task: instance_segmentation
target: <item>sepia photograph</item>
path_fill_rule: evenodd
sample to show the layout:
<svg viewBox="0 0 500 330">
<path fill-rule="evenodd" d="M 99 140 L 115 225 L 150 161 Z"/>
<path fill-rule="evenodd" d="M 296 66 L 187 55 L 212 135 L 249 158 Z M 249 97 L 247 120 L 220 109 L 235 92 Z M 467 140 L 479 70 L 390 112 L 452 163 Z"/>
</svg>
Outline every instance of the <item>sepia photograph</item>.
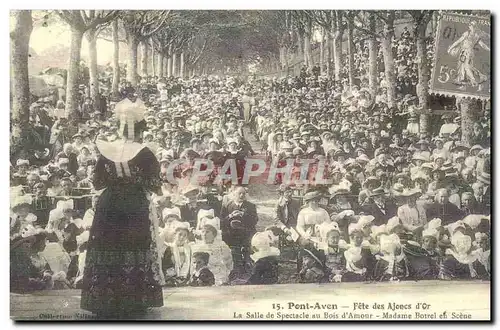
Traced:
<svg viewBox="0 0 500 330">
<path fill-rule="evenodd" d="M 183 320 L 276 321 L 491 321 L 491 87 L 492 13 L 487 10 L 387 10 L 56 10 L 10 10 L 10 318 L 15 321 Z"/>
</svg>

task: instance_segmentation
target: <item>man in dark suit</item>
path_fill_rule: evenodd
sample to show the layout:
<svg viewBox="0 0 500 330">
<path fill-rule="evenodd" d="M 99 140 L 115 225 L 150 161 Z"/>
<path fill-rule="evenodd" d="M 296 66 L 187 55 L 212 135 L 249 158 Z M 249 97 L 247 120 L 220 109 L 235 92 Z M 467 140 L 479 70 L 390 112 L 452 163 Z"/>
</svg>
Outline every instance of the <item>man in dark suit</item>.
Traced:
<svg viewBox="0 0 500 330">
<path fill-rule="evenodd" d="M 373 202 L 364 205 L 361 209 L 362 212 L 368 215 L 371 215 L 375 217 L 373 224 L 378 226 L 383 224 L 387 224 L 387 221 L 391 218 L 397 215 L 397 208 L 395 204 L 385 199 L 383 188 L 380 187 L 375 189 L 370 193 L 370 197 L 372 198 Z"/>
<path fill-rule="evenodd" d="M 183 193 L 184 197 L 186 197 L 188 201 L 186 204 L 179 206 L 181 212 L 181 216 L 182 220 L 188 222 L 191 226 L 196 228 L 197 224 L 198 217 L 198 213 L 200 209 L 210 209 L 211 207 L 204 201 L 199 200 L 200 194 L 200 189 L 194 188 Z"/>
<path fill-rule="evenodd" d="M 477 178 L 477 182 L 479 183 L 482 188 L 482 194 L 480 200 L 478 203 L 482 214 L 486 214 L 487 215 L 491 213 L 491 191 L 490 187 L 491 177 L 490 173 L 488 172 L 483 171 Z"/>
<path fill-rule="evenodd" d="M 179 159 L 183 149 L 182 148 L 178 136 L 176 136 L 172 138 L 172 145 L 169 151 L 171 156 L 175 159 Z"/>
<path fill-rule="evenodd" d="M 442 220 L 442 227 L 452 223 L 457 221 L 463 219 L 465 216 L 464 212 L 454 204 L 449 201 L 449 194 L 446 188 L 441 188 L 436 193 L 436 202 L 430 205 L 426 212 L 427 219 L 431 220 L 435 218 L 438 218 Z"/>
<path fill-rule="evenodd" d="M 297 218 L 301 208 L 301 203 L 297 200 L 292 199 L 292 190 L 289 186 L 282 184 L 279 189 L 280 197 L 276 209 L 276 215 L 275 219 L 278 223 L 277 224 L 278 227 L 283 227 L 292 228 L 296 227 L 297 222 Z"/>
<path fill-rule="evenodd" d="M 233 261 L 233 270 L 238 274 L 244 273 L 245 269 L 245 262 L 249 259 L 251 240 L 256 231 L 256 225 L 258 221 L 256 206 L 252 203 L 247 201 L 246 190 L 244 187 L 236 187 L 232 195 L 233 198 L 227 204 L 222 206 L 221 215 L 221 223 L 222 239 L 231 249 Z"/>
</svg>

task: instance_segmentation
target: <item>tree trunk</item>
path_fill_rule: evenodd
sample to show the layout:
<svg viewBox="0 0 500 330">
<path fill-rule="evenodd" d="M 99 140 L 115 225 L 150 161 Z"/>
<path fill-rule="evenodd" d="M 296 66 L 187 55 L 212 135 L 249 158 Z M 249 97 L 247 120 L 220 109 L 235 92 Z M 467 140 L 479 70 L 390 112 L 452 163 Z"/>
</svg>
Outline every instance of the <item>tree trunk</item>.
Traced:
<svg viewBox="0 0 500 330">
<path fill-rule="evenodd" d="M 156 75 L 158 70 L 157 67 L 157 54 L 155 49 L 152 44 L 150 48 L 151 50 L 151 69 L 150 71 L 152 76 L 154 76 Z"/>
<path fill-rule="evenodd" d="M 71 27 L 71 36 L 70 53 L 67 76 L 66 104 L 65 111 L 66 116 L 72 121 L 78 119 L 78 115 L 79 107 L 78 100 L 79 90 L 78 92 L 79 84 L 79 71 L 81 55 L 81 49 L 82 41 L 84 33 L 77 29 Z"/>
<path fill-rule="evenodd" d="M 112 92 L 111 96 L 115 97 L 119 96 L 120 69 L 119 62 L 119 50 L 118 27 L 118 20 L 114 20 L 112 23 L 113 43 L 114 47 L 113 56 L 113 71 Z"/>
<path fill-rule="evenodd" d="M 127 81 L 131 82 L 132 86 L 137 87 L 138 84 L 137 69 L 138 45 L 139 43 L 138 37 L 132 34 L 128 34 L 127 42 L 128 48 L 127 74 Z"/>
<path fill-rule="evenodd" d="M 417 56 L 418 62 L 417 60 L 418 77 L 417 94 L 419 105 L 426 110 L 428 109 L 428 87 L 429 77 L 427 60 L 426 51 L 425 36 L 426 28 L 427 24 L 422 24 L 418 26 L 415 34 L 416 36 Z M 429 114 L 422 113 L 420 116 L 420 133 L 427 133 L 429 128 Z"/>
<path fill-rule="evenodd" d="M 300 28 L 297 32 L 297 52 L 298 58 L 302 57 L 304 60 L 303 55 L 304 57 L 304 33 Z"/>
<path fill-rule="evenodd" d="M 481 105 L 480 101 L 466 98 L 460 99 L 461 121 L 461 134 L 462 134 L 461 138 L 464 143 L 471 146 L 471 141 L 473 137 L 474 133 L 473 128 L 473 124 L 478 120 L 477 115 L 481 109 Z"/>
<path fill-rule="evenodd" d="M 91 98 L 94 110 L 97 110 L 99 103 L 99 82 L 98 78 L 97 55 L 97 49 L 96 44 L 97 38 L 96 29 L 91 29 L 87 31 L 87 36 L 89 51 L 90 62 L 89 65 L 90 87 L 90 98 Z"/>
<path fill-rule="evenodd" d="M 385 78 L 387 85 L 387 97 L 388 105 L 391 109 L 391 107 L 395 106 L 396 94 L 396 89 L 394 61 L 392 49 L 392 38 L 394 35 L 394 21 L 395 13 L 390 11 L 388 19 L 384 24 L 383 37 L 381 41 L 381 46 L 383 53 L 385 72 Z"/>
<path fill-rule="evenodd" d="M 334 37 L 333 42 L 334 62 L 334 66 L 335 80 L 340 82 L 341 78 L 342 58 L 342 37 L 343 33 L 342 26 L 342 18 L 340 13 L 336 11 L 335 15 L 334 24 Z"/>
<path fill-rule="evenodd" d="M 282 70 L 284 67 L 284 47 L 280 45 L 279 50 L 279 56 L 281 67 Z"/>
<path fill-rule="evenodd" d="M 289 49 L 287 48 L 286 47 L 284 51 L 285 59 L 285 72 L 287 77 L 289 74 L 289 60 L 290 56 L 289 53 Z"/>
<path fill-rule="evenodd" d="M 167 76 L 170 77 L 172 76 L 172 55 L 170 52 L 167 60 Z"/>
<path fill-rule="evenodd" d="M 13 143 L 20 142 L 22 131 L 28 127 L 29 123 L 30 92 L 29 87 L 28 61 L 29 55 L 29 40 L 33 29 L 31 11 L 29 10 L 12 10 L 11 15 L 14 19 L 14 28 L 10 35 L 11 41 L 11 67 L 12 95 L 11 126 L 12 124 L 11 137 Z"/>
<path fill-rule="evenodd" d="M 159 78 L 163 77 L 164 67 L 163 58 L 163 54 L 159 53 L 157 55 L 157 75 Z"/>
<path fill-rule="evenodd" d="M 148 76 L 148 62 L 149 58 L 148 53 L 149 52 L 148 47 L 147 41 L 142 41 L 141 44 L 141 74 L 142 78 L 144 78 Z"/>
<path fill-rule="evenodd" d="M 163 62 L 164 66 L 163 71 L 163 76 L 168 76 L 168 59 L 164 54 L 163 56 Z"/>
<path fill-rule="evenodd" d="M 180 66 L 179 64 L 180 68 L 179 75 L 181 78 L 184 78 L 185 68 L 184 56 L 184 52 L 181 52 L 180 57 Z"/>
<path fill-rule="evenodd" d="M 305 33 L 304 34 L 304 57 L 307 67 L 311 69 L 314 64 L 312 58 L 311 44 L 312 30 L 312 23 L 309 19 L 308 22 Z"/>
<path fill-rule="evenodd" d="M 368 43 L 369 59 L 369 88 L 372 98 L 376 96 L 378 87 L 377 80 L 378 82 L 377 60 L 377 56 L 378 52 L 377 47 L 377 43 L 376 39 L 374 35 L 369 35 Z M 376 27 L 376 23 L 375 16 L 370 13 L 369 16 L 369 25 L 370 31 L 375 31 Z"/>
<path fill-rule="evenodd" d="M 320 57 L 319 62 L 320 70 L 320 74 L 323 75 L 324 71 L 324 64 L 325 52 L 324 48 L 325 38 L 325 31 L 323 28 L 321 32 L 320 49 Z"/>
<path fill-rule="evenodd" d="M 326 75 L 329 77 L 331 74 L 331 69 L 330 65 L 331 59 L 331 46 L 330 48 L 331 43 L 331 39 L 330 34 L 328 30 L 324 28 L 323 32 L 325 36 L 325 46 L 324 44 L 325 57 L 324 61 L 325 63 L 325 67 Z"/>
<path fill-rule="evenodd" d="M 348 39 L 347 43 L 348 49 L 348 76 L 349 86 L 351 90 L 354 85 L 354 51 L 355 51 L 353 39 L 353 18 L 350 16 L 348 16 L 347 27 L 348 31 Z"/>
<path fill-rule="evenodd" d="M 176 59 L 177 55 L 174 51 L 172 54 L 172 76 L 176 77 L 177 75 L 177 66 Z"/>
</svg>

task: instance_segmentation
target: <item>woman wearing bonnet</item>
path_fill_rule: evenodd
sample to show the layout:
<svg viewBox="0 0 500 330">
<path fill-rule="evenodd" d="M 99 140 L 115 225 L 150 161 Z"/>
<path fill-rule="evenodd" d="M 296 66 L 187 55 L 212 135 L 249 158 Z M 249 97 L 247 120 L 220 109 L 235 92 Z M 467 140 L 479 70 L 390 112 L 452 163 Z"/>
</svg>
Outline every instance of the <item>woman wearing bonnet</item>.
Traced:
<svg viewBox="0 0 500 330">
<path fill-rule="evenodd" d="M 215 277 L 215 286 L 223 285 L 228 282 L 230 273 L 233 268 L 233 263 L 231 251 L 227 244 L 223 242 L 220 227 L 220 220 L 216 217 L 206 217 L 201 219 L 199 226 L 200 240 L 198 240 L 193 244 L 191 246 L 193 253 L 198 252 L 204 252 L 209 253 L 210 257 L 208 263 L 208 267 Z M 199 212 L 206 211 L 204 210 L 200 210 Z"/>
<path fill-rule="evenodd" d="M 112 142 L 101 140 L 96 143 L 100 156 L 95 167 L 93 183 L 96 190 L 103 190 L 97 202 L 94 219 L 91 228 L 82 283 L 81 307 L 106 318 L 122 318 L 144 312 L 150 307 L 163 307 L 162 285 L 164 281 L 160 269 L 160 260 L 158 254 L 158 223 L 152 208 L 151 193 L 161 194 L 161 182 L 159 176 L 160 166 L 153 152 L 140 143 L 140 135 L 145 128 L 144 113 L 146 109 L 142 101 L 136 99 L 133 88 L 128 88 L 127 98 L 115 105 L 115 114 L 119 122 L 119 132 L 121 138 Z"/>
</svg>

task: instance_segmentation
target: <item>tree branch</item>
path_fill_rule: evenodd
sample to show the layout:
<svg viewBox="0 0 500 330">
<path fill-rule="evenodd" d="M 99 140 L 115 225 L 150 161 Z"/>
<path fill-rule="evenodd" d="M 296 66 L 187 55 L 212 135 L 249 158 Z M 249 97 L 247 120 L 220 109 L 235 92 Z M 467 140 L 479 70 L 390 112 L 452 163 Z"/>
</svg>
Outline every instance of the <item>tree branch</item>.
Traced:
<svg viewBox="0 0 500 330">
<path fill-rule="evenodd" d="M 119 11 L 115 10 L 113 10 L 102 16 L 100 16 L 100 15 L 96 18 L 88 25 L 88 29 L 92 29 L 97 27 L 102 24 L 110 23 L 112 20 L 116 19 L 119 13 Z"/>
<path fill-rule="evenodd" d="M 202 47 L 198 53 L 198 54 L 193 61 L 192 60 L 189 64 L 193 65 L 197 64 L 197 63 L 204 51 L 206 47 L 207 43 L 207 38 L 206 40 L 205 38 L 204 43 Z"/>
<path fill-rule="evenodd" d="M 159 29 L 163 27 L 166 21 L 169 16 L 171 11 L 169 10 L 163 12 L 162 18 L 155 28 L 150 31 L 142 33 L 142 36 L 145 37 L 149 37 L 156 33 Z"/>
<path fill-rule="evenodd" d="M 371 12 L 381 20 L 385 22 L 386 23 L 388 23 L 388 18 L 384 16 L 379 14 L 377 11 L 375 11 Z"/>
<path fill-rule="evenodd" d="M 98 35 L 98 39 L 104 40 L 110 42 L 114 42 L 112 38 L 105 37 L 100 35 Z M 127 43 L 127 40 L 125 39 L 119 39 L 118 41 L 123 43 Z"/>
<path fill-rule="evenodd" d="M 381 38 L 381 35 L 375 32 L 359 26 L 356 26 L 354 23 L 353 25 L 354 29 L 358 30 L 365 33 L 366 34 L 373 36 L 376 38 Z"/>
<path fill-rule="evenodd" d="M 88 25 L 90 22 L 89 16 L 87 14 L 85 10 L 80 10 L 79 13 L 80 11 L 80 16 L 81 16 L 85 25 Z"/>
<path fill-rule="evenodd" d="M 60 11 L 56 11 L 56 12 L 60 18 L 61 17 L 70 27 L 79 29 L 80 30 L 85 30 L 85 25 L 82 18 L 78 12 L 77 11 L 67 10 L 62 10 Z"/>
</svg>

